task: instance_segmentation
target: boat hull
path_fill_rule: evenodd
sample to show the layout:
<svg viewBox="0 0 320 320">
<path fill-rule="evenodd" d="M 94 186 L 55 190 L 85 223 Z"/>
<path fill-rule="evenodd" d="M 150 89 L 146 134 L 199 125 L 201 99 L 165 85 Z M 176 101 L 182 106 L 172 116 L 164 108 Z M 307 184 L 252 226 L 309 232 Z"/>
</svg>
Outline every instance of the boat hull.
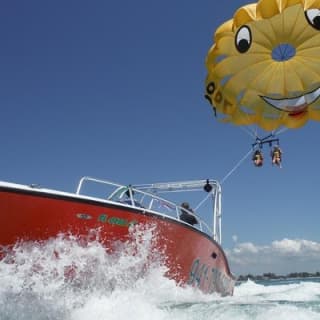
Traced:
<svg viewBox="0 0 320 320">
<path fill-rule="evenodd" d="M 223 251 L 219 244 L 204 233 L 186 224 L 171 217 L 167 217 L 142 208 L 135 208 L 121 204 L 76 195 L 48 192 L 39 190 L 23 189 L 12 187 L 0 187 L 0 245 L 10 247 L 18 241 L 37 241 L 46 240 L 61 234 L 72 234 L 88 239 L 88 235 L 94 230 L 99 230 L 99 241 L 110 251 L 114 251 L 114 244 L 120 241 L 124 243 L 132 240 L 132 230 L 140 226 L 151 228 L 154 234 L 153 247 L 163 258 L 163 262 L 168 269 L 167 276 L 173 279 L 180 285 L 190 285 L 198 288 L 206 293 L 217 292 L 223 295 L 232 295 L 235 280 L 230 271 L 227 260 Z"/>
</svg>

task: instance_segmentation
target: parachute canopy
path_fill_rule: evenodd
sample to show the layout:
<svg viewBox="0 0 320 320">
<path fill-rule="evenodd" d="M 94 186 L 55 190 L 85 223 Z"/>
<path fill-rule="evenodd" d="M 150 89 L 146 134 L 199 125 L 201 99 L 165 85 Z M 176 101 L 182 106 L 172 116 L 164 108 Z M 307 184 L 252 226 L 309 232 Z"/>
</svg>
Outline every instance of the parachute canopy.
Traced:
<svg viewBox="0 0 320 320">
<path fill-rule="evenodd" d="M 236 125 L 245 125 L 256 124 L 265 130 L 271 131 L 283 126 L 290 128 L 298 128 L 306 124 L 308 120 L 320 120 L 320 0 L 261 0 L 254 4 L 249 4 L 237 10 L 233 18 L 220 26 L 216 31 L 213 45 L 209 51 L 206 60 L 207 74 L 205 95 L 215 110 L 225 115 L 224 121 L 230 122 Z"/>
</svg>

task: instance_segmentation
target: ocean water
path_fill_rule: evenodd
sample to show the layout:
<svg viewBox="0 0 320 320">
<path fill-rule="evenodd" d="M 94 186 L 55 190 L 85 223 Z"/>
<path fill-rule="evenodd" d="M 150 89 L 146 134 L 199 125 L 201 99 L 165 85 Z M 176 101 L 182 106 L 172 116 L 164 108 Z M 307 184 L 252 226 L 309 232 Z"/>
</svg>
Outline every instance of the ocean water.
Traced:
<svg viewBox="0 0 320 320">
<path fill-rule="evenodd" d="M 208 319 L 221 320 L 247 320 L 251 319 L 264 320 L 270 319 L 283 320 L 320 320 L 320 279 L 276 281 L 257 283 L 250 281 L 237 284 L 233 297 L 221 297 L 217 294 L 206 295 L 194 289 L 178 287 L 174 282 L 164 277 L 165 269 L 156 257 L 150 265 L 146 266 L 144 262 L 149 250 L 150 239 L 144 234 L 143 238 L 138 239 L 134 246 L 120 247 L 117 252 L 109 253 L 94 239 L 88 244 L 82 244 L 76 238 L 60 236 L 42 243 L 22 243 L 16 245 L 13 252 L 0 262 L 0 320 L 145 320 L 193 319 L 202 320 Z"/>
</svg>

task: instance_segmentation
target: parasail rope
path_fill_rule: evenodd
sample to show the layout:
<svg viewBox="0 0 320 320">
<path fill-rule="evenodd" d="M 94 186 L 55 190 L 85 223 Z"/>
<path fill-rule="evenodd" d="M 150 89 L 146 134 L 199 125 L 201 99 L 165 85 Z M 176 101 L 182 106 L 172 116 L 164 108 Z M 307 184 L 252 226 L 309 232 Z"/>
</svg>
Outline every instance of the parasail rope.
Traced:
<svg viewBox="0 0 320 320">
<path fill-rule="evenodd" d="M 255 138 L 259 135 L 257 135 L 257 129 L 256 131 L 252 129 L 251 131 L 250 128 L 240 126 L 237 128 L 239 128 L 253 138 Z"/>
<path fill-rule="evenodd" d="M 195 211 L 197 211 L 200 207 L 201 206 L 202 206 L 204 202 L 205 204 L 205 202 L 211 195 L 210 191 L 207 196 L 206 194 L 206 197 L 196 206 Z"/>
<path fill-rule="evenodd" d="M 275 135 L 279 135 L 283 133 L 289 129 L 287 127 L 283 127 L 283 128 L 276 132 L 275 131 Z"/>
<path fill-rule="evenodd" d="M 252 152 L 252 149 L 250 149 L 242 159 L 231 169 L 221 181 L 220 184 L 222 185 L 231 175 L 246 159 Z"/>
</svg>

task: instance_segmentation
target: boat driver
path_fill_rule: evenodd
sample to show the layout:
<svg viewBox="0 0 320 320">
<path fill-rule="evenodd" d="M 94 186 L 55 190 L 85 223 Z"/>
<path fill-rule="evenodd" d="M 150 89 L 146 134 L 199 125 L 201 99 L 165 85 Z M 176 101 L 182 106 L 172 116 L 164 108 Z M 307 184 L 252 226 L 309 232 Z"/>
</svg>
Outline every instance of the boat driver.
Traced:
<svg viewBox="0 0 320 320">
<path fill-rule="evenodd" d="M 198 220 L 196 218 L 192 213 L 193 213 L 193 211 L 188 202 L 183 202 L 181 205 L 181 209 L 180 220 L 181 220 L 193 226 L 193 225 L 198 224 Z"/>
</svg>

